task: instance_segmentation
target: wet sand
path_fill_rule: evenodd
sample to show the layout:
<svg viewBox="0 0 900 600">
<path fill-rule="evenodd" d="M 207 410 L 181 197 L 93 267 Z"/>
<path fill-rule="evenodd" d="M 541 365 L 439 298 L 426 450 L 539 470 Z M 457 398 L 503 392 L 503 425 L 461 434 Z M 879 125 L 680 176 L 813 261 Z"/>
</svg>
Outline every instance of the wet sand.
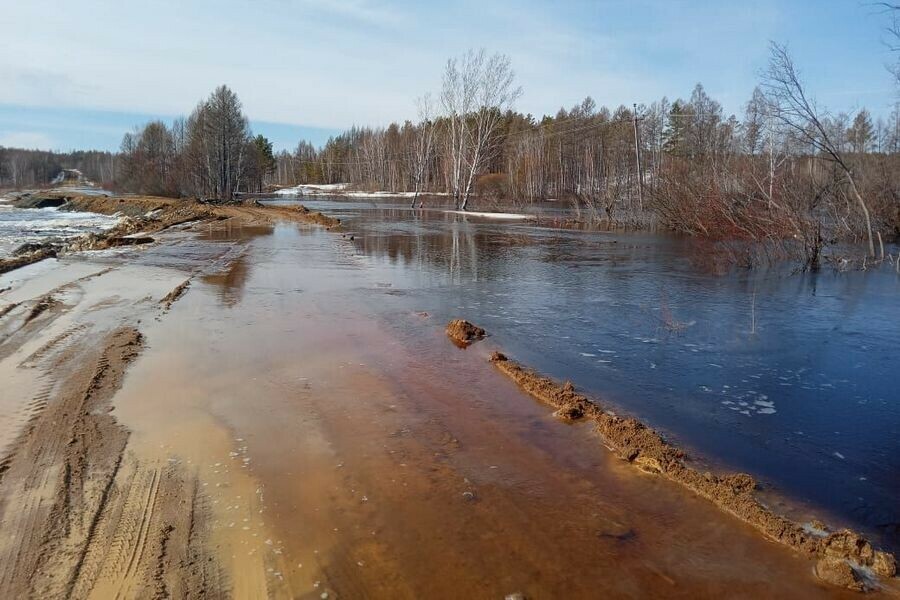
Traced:
<svg viewBox="0 0 900 600">
<path fill-rule="evenodd" d="M 815 581 L 810 560 L 762 538 L 757 532 L 661 477 L 641 474 L 603 448 L 589 426 L 562 424 L 487 362 L 488 345 L 459 349 L 446 340 L 441 322 L 391 306 L 392 293 L 357 259 L 352 244 L 315 226 L 288 222 L 272 225 L 257 217 L 167 231 L 153 247 L 70 255 L 55 263 L 40 263 L 0 277 L 0 307 L 16 304 L 0 321 L 0 376 L 3 380 L 0 431 L 0 596 L 99 597 L 501 598 L 518 592 L 528 598 L 665 597 L 851 597 L 856 595 Z M 49 297 L 55 302 L 29 321 L 34 306 Z"/>
</svg>

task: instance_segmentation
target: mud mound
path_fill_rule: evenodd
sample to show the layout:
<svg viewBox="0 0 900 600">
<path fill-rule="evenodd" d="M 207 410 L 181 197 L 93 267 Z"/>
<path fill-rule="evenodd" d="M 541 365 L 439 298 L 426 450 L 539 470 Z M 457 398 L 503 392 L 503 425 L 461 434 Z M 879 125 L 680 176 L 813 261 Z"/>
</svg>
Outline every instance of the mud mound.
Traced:
<svg viewBox="0 0 900 600">
<path fill-rule="evenodd" d="M 195 204 L 192 200 L 177 200 L 166 198 L 147 196 L 120 196 L 75 195 L 69 197 L 67 202 L 60 208 L 64 210 L 87 212 L 91 212 L 110 215 L 119 214 L 137 219 L 142 218 L 157 211 L 161 213 L 175 210 L 180 206 L 185 206 Z"/>
<path fill-rule="evenodd" d="M 147 244 L 152 243 L 156 240 L 149 236 L 131 235 L 132 236 L 114 237 L 108 238 L 107 242 L 110 247 L 130 246 Z"/>
<path fill-rule="evenodd" d="M 826 557 L 819 560 L 816 565 L 814 571 L 817 577 L 821 580 L 836 586 L 843 587 L 857 591 L 865 591 L 865 586 L 861 579 L 847 561 L 842 559 L 831 557 Z"/>
<path fill-rule="evenodd" d="M 0 318 L 3 318 L 13 310 L 19 306 L 19 303 L 11 303 L 1 308 L 0 309 Z"/>
<path fill-rule="evenodd" d="M 300 205 L 296 209 L 303 217 L 303 219 L 309 222 L 321 225 L 329 229 L 337 227 L 341 224 L 340 219 L 331 217 L 319 212 L 310 211 L 307 207 Z"/>
<path fill-rule="evenodd" d="M 476 326 L 469 322 L 461 319 L 455 319 L 448 324 L 446 330 L 447 335 L 456 343 L 464 347 L 476 341 L 483 339 L 486 334 L 485 330 Z"/>
<path fill-rule="evenodd" d="M 556 408 L 555 415 L 570 421 L 589 418 L 596 422 L 597 430 L 616 454 L 644 471 L 659 474 L 679 483 L 762 532 L 768 537 L 803 553 L 828 559 L 821 567 L 823 580 L 854 589 L 862 585 L 851 566 L 866 567 L 885 578 L 896 575 L 896 563 L 893 555 L 874 549 L 870 543 L 858 534 L 848 530 L 817 536 L 784 517 L 774 514 L 755 497 L 756 481 L 748 474 L 715 475 L 708 472 L 701 473 L 685 463 L 685 453 L 669 444 L 657 433 L 635 419 L 619 417 L 603 410 L 600 406 L 575 390 L 571 383 L 560 384 L 518 364 L 499 352 L 494 352 L 490 359 L 493 364 L 532 396 Z M 839 566 L 842 561 L 848 568 Z"/>
<path fill-rule="evenodd" d="M 36 192 L 32 193 L 25 193 L 20 195 L 13 204 L 19 208 L 28 208 L 32 209 L 51 208 L 62 206 L 68 201 L 71 195 L 58 192 Z"/>
</svg>

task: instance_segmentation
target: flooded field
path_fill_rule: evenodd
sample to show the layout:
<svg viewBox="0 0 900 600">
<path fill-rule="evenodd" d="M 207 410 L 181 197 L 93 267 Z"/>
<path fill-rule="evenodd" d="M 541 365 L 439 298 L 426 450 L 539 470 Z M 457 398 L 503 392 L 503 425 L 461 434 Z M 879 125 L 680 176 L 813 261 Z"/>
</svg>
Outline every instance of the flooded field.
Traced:
<svg viewBox="0 0 900 600">
<path fill-rule="evenodd" d="M 786 269 L 711 275 L 696 266 L 705 262 L 689 241 L 659 235 L 572 232 L 527 224 L 513 224 L 375 204 L 319 201 L 307 205 L 340 216 L 355 237 L 355 249 L 389 289 L 409 309 L 429 311 L 441 321 L 462 316 L 484 327 L 493 335 L 492 341 L 525 363 L 591 391 L 602 400 L 641 418 L 716 466 L 751 472 L 814 514 L 861 528 L 887 546 L 900 549 L 900 410 L 896 382 L 900 324 L 895 313 L 900 291 L 900 276 L 890 268 L 856 272 L 793 273 Z"/>
</svg>

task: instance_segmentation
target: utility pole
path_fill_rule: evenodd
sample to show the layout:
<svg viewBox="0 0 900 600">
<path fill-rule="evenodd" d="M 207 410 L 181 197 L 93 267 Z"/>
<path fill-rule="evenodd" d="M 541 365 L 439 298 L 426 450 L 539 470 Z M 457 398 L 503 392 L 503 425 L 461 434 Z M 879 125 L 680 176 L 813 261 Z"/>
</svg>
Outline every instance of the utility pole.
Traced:
<svg viewBox="0 0 900 600">
<path fill-rule="evenodd" d="M 643 181 L 639 135 L 637 109 L 636 102 L 633 106 L 633 117 L 634 139 L 635 151 L 637 167 L 639 202 L 639 211 L 643 213 Z"/>
</svg>

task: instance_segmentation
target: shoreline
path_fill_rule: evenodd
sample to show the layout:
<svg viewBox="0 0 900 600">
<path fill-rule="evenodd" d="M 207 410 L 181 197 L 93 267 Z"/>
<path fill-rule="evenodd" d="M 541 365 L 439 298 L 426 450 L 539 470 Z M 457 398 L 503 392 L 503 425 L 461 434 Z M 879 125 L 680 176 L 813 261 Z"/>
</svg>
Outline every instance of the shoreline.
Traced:
<svg viewBox="0 0 900 600">
<path fill-rule="evenodd" d="M 39 590 L 53 597 L 60 589 L 78 597 L 98 581 L 111 587 L 93 589 L 140 589 L 147 585 L 187 591 L 225 586 L 216 573 L 242 573 L 231 589 L 292 596 L 292 590 L 370 590 L 416 596 L 432 575 L 416 567 L 416 554 L 426 550 L 389 515 L 400 514 L 430 531 L 450 516 L 463 527 L 498 523 L 505 540 L 496 557 L 493 543 L 462 532 L 461 538 L 434 540 L 434 560 L 459 546 L 460 557 L 483 550 L 485 565 L 502 572 L 515 566 L 498 557 L 510 550 L 532 568 L 555 561 L 530 536 L 540 535 L 559 554 L 564 547 L 577 547 L 590 565 L 599 560 L 619 561 L 619 554 L 596 555 L 608 543 L 629 548 L 640 531 L 635 559 L 625 568 L 646 585 L 656 585 L 641 564 L 651 558 L 661 565 L 666 552 L 655 539 L 685 539 L 682 520 L 695 526 L 710 518 L 761 564 L 786 559 L 777 552 L 770 555 L 756 532 L 744 537 L 704 506 L 674 504 L 687 514 L 677 516 L 666 533 L 647 518 L 600 515 L 602 535 L 562 528 L 558 547 L 545 538 L 572 509 L 567 494 L 580 490 L 579 502 L 604 502 L 606 511 L 653 511 L 655 485 L 631 474 L 597 480 L 596 466 L 565 471 L 555 461 L 581 449 L 570 444 L 582 436 L 552 423 L 540 426 L 555 451 L 542 453 L 530 435 L 520 441 L 491 421 L 466 417 L 473 408 L 459 386 L 502 399 L 511 407 L 521 401 L 522 391 L 500 387 L 492 368 L 477 370 L 474 352 L 458 356 L 476 381 L 429 363 L 368 321 L 367 313 L 349 310 L 326 294 L 319 306 L 300 301 L 290 312 L 267 318 L 271 307 L 254 305 L 270 297 L 262 291 L 240 313 L 240 294 L 250 270 L 290 264 L 269 253 L 251 254 L 253 240 L 268 240 L 256 230 L 293 222 L 333 228 L 338 222 L 324 215 L 293 207 L 210 206 L 205 218 L 173 222 L 195 213 L 168 211 L 160 199 L 142 199 L 133 204 L 134 214 L 162 210 L 160 221 L 173 224 L 135 233 L 159 236 L 147 254 L 158 248 L 165 263 L 141 260 L 141 253 L 113 261 L 90 253 L 63 255 L 68 271 L 61 284 L 29 296 L 22 288 L 12 290 L 18 302 L 0 316 L 0 365 L 10 377 L 12 395 L 20 393 L 37 399 L 23 411 L 20 447 L 32 443 L 33 454 L 15 452 L 0 461 L 0 509 L 5 531 L 19 498 L 36 477 L 59 499 L 43 532 L 32 540 L 52 539 L 20 554 L 6 554 L 12 567 L 0 574 L 0 590 Z M 164 556 L 161 563 L 128 571 L 124 579 L 103 578 L 103 565 L 118 560 L 101 554 L 102 544 L 115 544 L 117 524 L 139 524 L 137 532 L 143 557 Z M 539 477 L 547 483 L 548 502 L 516 508 L 518 496 L 495 483 L 493 467 L 472 470 L 471 465 L 491 461 L 515 480 Z M 245 396 L 254 401 L 237 410 L 225 429 L 207 414 L 230 414 L 196 407 L 246 385 Z M 75 454 L 58 454 L 53 442 L 109 416 L 100 438 L 82 437 Z M 415 380 L 380 357 L 386 347 L 434 380 L 443 372 L 446 388 Z M 222 237 L 225 241 L 209 257 L 188 244 L 181 253 L 173 241 Z M 24 531 L 42 524 L 46 506 L 27 504 L 17 521 Z M 706 561 L 728 555 L 720 537 L 698 541 Z M 316 270 L 291 271 L 277 297 L 285 297 L 295 279 L 312 287 Z M 470 562 L 443 573 L 449 582 L 481 570 Z M 49 569 L 46 556 L 81 556 L 70 568 Z M 422 356 L 445 356 L 438 339 L 427 333 Z M 79 207 L 122 208 L 118 199 L 79 200 Z M 79 483 L 71 493 L 54 478 L 69 469 Z M 810 595 L 793 564 L 778 571 Z M 623 500 L 603 500 L 600 491 L 623 485 Z M 337 533 L 359 529 L 367 535 L 351 541 L 331 540 Z M 528 577 L 504 583 L 505 593 L 528 589 Z M 517 419 L 530 424 L 541 411 L 523 405 Z M 322 247 L 331 252 L 346 241 L 329 235 Z M 296 523 L 284 514 L 306 496 Z M 321 563 L 319 575 L 309 573 L 329 547 L 332 563 Z M 607 466 L 603 448 L 582 451 Z M 171 270 L 169 255 L 176 253 L 188 266 Z M 207 332 L 201 323 L 219 312 L 217 325 Z M 666 488 L 655 493 L 674 502 L 681 496 Z M 251 326 L 263 343 L 255 345 L 242 328 Z M 431 333 L 435 327 L 415 316 L 416 327 Z M 283 330 L 300 325 L 309 341 Z M 679 572 L 689 589 L 704 583 Z M 47 565 L 47 575 L 30 583 L 31 574 Z M 410 582 L 385 576 L 402 568 Z M 249 382 L 262 374 L 279 385 Z M 63 535 L 67 523 L 90 522 Z M 253 556 L 235 550 L 262 544 Z M 718 585 L 743 581 L 735 572 Z M 253 362 L 259 353 L 271 353 L 268 362 Z M 284 471 L 307 473 L 294 482 Z M 507 422 L 501 409 L 494 417 L 496 424 Z M 404 558 L 401 565 L 389 558 L 398 551 Z M 327 450 L 309 440 L 328 439 Z M 179 506 L 190 507 L 190 523 Z"/>
<path fill-rule="evenodd" d="M 500 352 L 492 352 L 489 361 L 502 373 L 511 379 L 532 397 L 557 409 L 553 414 L 558 419 L 569 422 L 588 420 L 595 422 L 597 433 L 606 441 L 611 452 L 625 461 L 650 474 L 661 475 L 706 499 L 725 512 L 752 526 L 768 538 L 804 554 L 819 557 L 817 571 L 825 581 L 859 591 L 865 591 L 870 571 L 881 578 L 890 579 L 897 574 L 896 559 L 891 553 L 875 549 L 864 537 L 848 529 L 833 532 L 821 523 L 799 525 L 765 507 L 754 495 L 757 485 L 753 477 L 744 473 L 718 475 L 707 472 L 701 473 L 687 464 L 688 458 L 683 451 L 669 444 L 657 433 L 634 418 L 623 418 L 605 410 L 597 403 L 575 390 L 571 383 L 560 384 L 509 358 Z M 455 343 L 469 343 L 459 339 L 448 328 L 448 334 Z M 849 561 L 853 566 L 836 563 L 835 559 Z"/>
</svg>

